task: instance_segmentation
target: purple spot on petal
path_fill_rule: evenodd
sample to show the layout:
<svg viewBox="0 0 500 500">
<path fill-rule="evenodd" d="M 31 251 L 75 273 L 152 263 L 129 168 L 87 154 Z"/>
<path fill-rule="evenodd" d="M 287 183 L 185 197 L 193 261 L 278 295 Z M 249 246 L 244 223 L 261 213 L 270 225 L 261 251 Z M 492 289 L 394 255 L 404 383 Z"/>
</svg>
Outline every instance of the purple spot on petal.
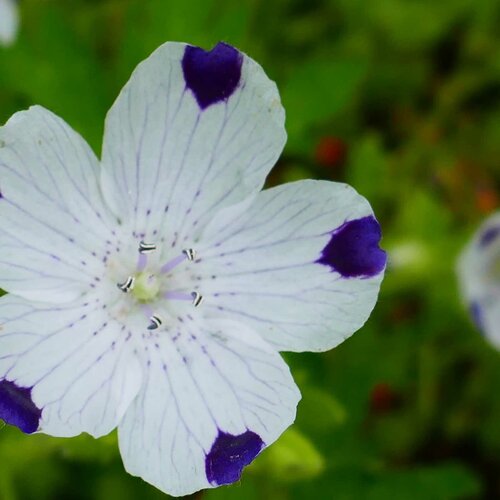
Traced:
<svg viewBox="0 0 500 500">
<path fill-rule="evenodd" d="M 212 446 L 210 452 L 206 455 L 205 464 L 206 475 L 209 482 L 214 485 L 220 485 L 229 484 L 239 480 L 244 467 L 250 464 L 265 446 L 264 442 L 257 434 L 249 430 L 237 436 L 225 433 L 219 430 L 218 436 Z"/>
<path fill-rule="evenodd" d="M 241 79 L 241 70 L 243 59 L 242 54 L 234 48 L 227 44 L 220 42 L 211 50 L 207 51 L 195 46 L 186 46 L 182 66 L 187 88 L 192 91 L 201 109 L 205 109 L 211 105 L 228 99 L 236 89 Z"/>
<path fill-rule="evenodd" d="M 0 419 L 9 424 L 16 426 L 24 432 L 29 434 L 37 431 L 42 412 L 33 402 L 31 398 L 31 388 L 18 387 L 15 383 L 5 380 L 0 380 Z"/>
<path fill-rule="evenodd" d="M 479 243 L 481 247 L 485 247 L 491 244 L 500 234 L 500 226 L 496 227 L 490 227 L 489 229 L 485 230 L 483 234 L 481 235 Z"/>
<path fill-rule="evenodd" d="M 381 229 L 376 219 L 372 215 L 359 219 L 348 221 L 332 233 L 330 241 L 323 250 L 321 256 L 316 262 L 330 267 L 346 278 L 360 277 L 367 278 L 377 275 L 384 269 L 386 262 L 386 253 L 379 246 L 381 235 Z"/>
<path fill-rule="evenodd" d="M 470 303 L 469 310 L 472 317 L 474 323 L 478 329 L 482 332 L 483 330 L 484 325 L 482 311 L 480 306 L 478 302 L 474 301 Z"/>
</svg>

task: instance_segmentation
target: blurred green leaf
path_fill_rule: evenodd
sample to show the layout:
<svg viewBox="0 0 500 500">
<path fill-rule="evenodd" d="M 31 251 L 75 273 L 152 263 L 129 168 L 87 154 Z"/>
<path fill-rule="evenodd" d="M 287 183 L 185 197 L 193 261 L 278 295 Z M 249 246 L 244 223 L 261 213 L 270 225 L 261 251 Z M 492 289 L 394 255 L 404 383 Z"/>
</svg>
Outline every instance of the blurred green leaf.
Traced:
<svg viewBox="0 0 500 500">
<path fill-rule="evenodd" d="M 301 134 L 311 126 L 329 118 L 352 104 L 361 83 L 366 74 L 367 67 L 364 61 L 351 59 L 345 60 L 332 57 L 328 59 L 307 61 L 294 69 L 285 85 L 281 89 L 283 103 L 287 113 L 287 128 L 289 136 L 289 148 L 293 148 L 295 142 L 299 140 Z"/>
<path fill-rule="evenodd" d="M 331 394 L 321 389 L 310 385 L 306 387 L 302 386 L 302 397 L 296 422 L 299 427 L 310 432 L 325 433 L 344 424 L 347 418 L 347 412 L 345 407 Z"/>
<path fill-rule="evenodd" d="M 285 431 L 278 441 L 264 451 L 249 469 L 249 472 L 264 474 L 268 480 L 272 479 L 281 482 L 294 482 L 312 478 L 320 474 L 323 470 L 325 465 L 323 458 L 309 439 L 294 427 Z"/>
<path fill-rule="evenodd" d="M 405 498 L 405 500 L 459 500 L 467 498 L 477 498 L 481 493 L 481 488 L 477 478 L 470 470 L 458 464 L 445 464 L 435 467 L 422 467 L 411 470 L 390 472 L 381 476 L 368 494 L 367 499 L 372 500 L 385 500 L 389 498 Z"/>
</svg>

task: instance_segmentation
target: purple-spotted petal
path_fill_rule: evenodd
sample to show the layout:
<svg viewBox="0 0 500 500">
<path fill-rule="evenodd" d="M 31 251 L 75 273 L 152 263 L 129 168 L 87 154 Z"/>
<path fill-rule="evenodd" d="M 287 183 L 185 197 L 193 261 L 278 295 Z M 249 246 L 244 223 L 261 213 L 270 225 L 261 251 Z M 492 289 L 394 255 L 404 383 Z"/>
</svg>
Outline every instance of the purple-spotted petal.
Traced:
<svg viewBox="0 0 500 500">
<path fill-rule="evenodd" d="M 482 232 L 480 236 L 479 243 L 481 247 L 486 247 L 493 243 L 500 235 L 500 221 L 498 225 L 494 225 L 486 229 Z"/>
<path fill-rule="evenodd" d="M 264 191 L 255 198 L 250 206 L 243 204 L 238 208 L 220 214 L 207 228 L 201 239 L 198 252 L 200 275 L 203 283 L 204 309 L 208 314 L 227 317 L 249 324 L 267 341 L 280 350 L 302 351 L 306 350 L 319 351 L 334 347 L 363 325 L 375 305 L 386 262 L 385 252 L 379 249 L 380 228 L 367 201 L 347 185 L 320 181 L 301 181 Z"/>
<path fill-rule="evenodd" d="M 264 447 L 271 444 L 294 421 L 296 406 L 300 396 L 287 366 L 278 354 L 259 338 L 257 334 L 241 324 L 229 321 L 198 321 L 186 317 L 166 335 L 151 339 L 145 347 L 144 358 L 146 374 L 145 385 L 119 427 L 119 442 L 124 464 L 128 472 L 141 477 L 166 493 L 176 496 L 186 495 L 198 490 L 237 481 L 244 467 L 250 463 Z"/>
<path fill-rule="evenodd" d="M 83 139 L 59 118 L 43 108 L 34 107 L 29 110 L 17 113 L 0 130 L 0 288 L 33 300 L 42 300 L 46 302 L 69 301 L 75 299 L 87 291 L 103 274 L 103 259 L 110 248 L 115 248 L 113 232 L 116 225 L 102 199 L 98 183 L 99 162 Z"/>
<path fill-rule="evenodd" d="M 346 278 L 361 277 L 369 278 L 378 275 L 384 270 L 386 263 L 386 253 L 378 247 L 381 239 L 381 229 L 374 216 L 368 216 L 347 221 L 339 228 L 333 231 L 330 240 L 323 250 L 317 262 L 331 267 L 332 271 L 338 272 L 342 276 Z"/>
<path fill-rule="evenodd" d="M 41 414 L 41 410 L 34 404 L 31 394 L 31 388 L 21 387 L 5 379 L 0 379 L 0 420 L 3 420 L 5 423 L 16 426 L 24 432 L 29 434 L 38 430 Z"/>
<path fill-rule="evenodd" d="M 198 47 L 186 46 L 182 62 L 182 67 L 186 86 L 194 95 L 201 109 L 205 109 L 211 105 L 227 101 L 236 90 L 241 81 L 241 70 L 244 56 L 236 49 L 224 43 L 218 43 L 212 50 L 206 51 Z"/>
<path fill-rule="evenodd" d="M 477 328 L 482 332 L 484 329 L 484 325 L 483 314 L 482 309 L 480 303 L 476 301 L 472 301 L 469 307 L 470 314 L 473 321 Z"/>
<path fill-rule="evenodd" d="M 265 444 L 260 437 L 254 432 L 247 430 L 237 436 L 219 431 L 216 438 L 205 459 L 206 476 L 209 482 L 213 485 L 223 485 L 230 484 L 239 480 L 244 467 L 250 464 L 265 446 Z"/>
<path fill-rule="evenodd" d="M 131 335 L 126 329 L 108 317 L 102 303 L 96 299 L 86 302 L 60 306 L 29 302 L 11 295 L 0 298 L 0 412 L 0 418 L 28 433 L 38 430 L 54 436 L 71 436 L 86 432 L 96 437 L 109 433 L 118 423 L 138 391 L 141 381 L 141 368 L 131 345 Z"/>
<path fill-rule="evenodd" d="M 240 201 L 261 188 L 265 178 L 280 154 L 285 142 L 284 113 L 275 84 L 269 80 L 257 63 L 228 45 L 220 43 L 209 51 L 179 43 L 167 43 L 158 49 L 136 69 L 107 116 L 103 149 L 102 187 L 109 204 L 131 232 L 148 241 L 157 241 L 160 235 L 165 239 L 165 248 L 177 247 L 176 252 L 185 247 L 187 240 L 192 241 L 217 211 Z"/>
<path fill-rule="evenodd" d="M 496 212 L 483 222 L 462 253 L 458 261 L 457 270 L 462 297 L 476 326 L 496 347 L 500 349 L 500 212 Z"/>
</svg>

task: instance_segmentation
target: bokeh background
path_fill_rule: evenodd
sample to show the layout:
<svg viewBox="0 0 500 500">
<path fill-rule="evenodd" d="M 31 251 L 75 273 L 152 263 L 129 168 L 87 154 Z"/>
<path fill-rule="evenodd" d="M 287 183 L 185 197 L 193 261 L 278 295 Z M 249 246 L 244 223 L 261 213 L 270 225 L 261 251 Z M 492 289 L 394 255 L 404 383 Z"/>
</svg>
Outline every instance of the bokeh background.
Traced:
<svg viewBox="0 0 500 500">
<path fill-rule="evenodd" d="M 323 354 L 286 355 L 303 395 L 295 425 L 249 467 L 238 484 L 198 494 L 192 498 L 211 500 L 296 499 L 399 499 L 410 500 L 500 498 L 500 356 L 474 328 L 459 297 L 454 269 L 457 255 L 480 221 L 499 206 L 500 159 L 500 2 L 491 0 L 22 0 L 20 36 L 14 46 L 0 49 L 0 121 L 36 102 L 58 113 L 100 152 L 104 115 L 136 64 L 166 40 L 181 40 L 209 49 L 220 39 L 235 45 L 259 61 L 279 86 L 287 113 L 288 144 L 269 180 L 270 185 L 303 178 L 319 178 L 350 183 L 371 202 L 384 230 L 383 246 L 390 254 L 390 263 L 376 309 L 365 326 L 337 349 Z M 167 497 L 123 471 L 114 434 L 97 441 L 85 436 L 69 440 L 27 435 L 0 423 L 0 500 L 153 500 Z"/>
</svg>

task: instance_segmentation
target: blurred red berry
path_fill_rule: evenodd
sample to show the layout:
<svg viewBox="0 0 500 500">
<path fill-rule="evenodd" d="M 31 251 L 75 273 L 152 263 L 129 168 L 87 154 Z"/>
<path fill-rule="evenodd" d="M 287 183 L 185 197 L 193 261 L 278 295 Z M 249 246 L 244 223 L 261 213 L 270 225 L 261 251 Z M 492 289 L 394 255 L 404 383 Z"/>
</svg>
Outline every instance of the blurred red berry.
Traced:
<svg viewBox="0 0 500 500">
<path fill-rule="evenodd" d="M 315 152 L 315 161 L 319 164 L 326 167 L 335 167 L 342 166 L 346 159 L 348 149 L 346 143 L 339 138 L 331 136 L 326 136 L 321 138 L 316 147 Z"/>
<path fill-rule="evenodd" d="M 389 412 L 397 407 L 400 401 L 400 396 L 397 391 L 395 391 L 389 383 L 381 382 L 374 385 L 370 395 L 370 412 L 377 414 Z"/>
<path fill-rule="evenodd" d="M 493 189 L 488 187 L 484 187 L 476 190 L 475 197 L 476 201 L 476 205 L 479 211 L 484 214 L 488 214 L 498 208 L 499 204 L 499 198 L 497 192 Z"/>
</svg>

